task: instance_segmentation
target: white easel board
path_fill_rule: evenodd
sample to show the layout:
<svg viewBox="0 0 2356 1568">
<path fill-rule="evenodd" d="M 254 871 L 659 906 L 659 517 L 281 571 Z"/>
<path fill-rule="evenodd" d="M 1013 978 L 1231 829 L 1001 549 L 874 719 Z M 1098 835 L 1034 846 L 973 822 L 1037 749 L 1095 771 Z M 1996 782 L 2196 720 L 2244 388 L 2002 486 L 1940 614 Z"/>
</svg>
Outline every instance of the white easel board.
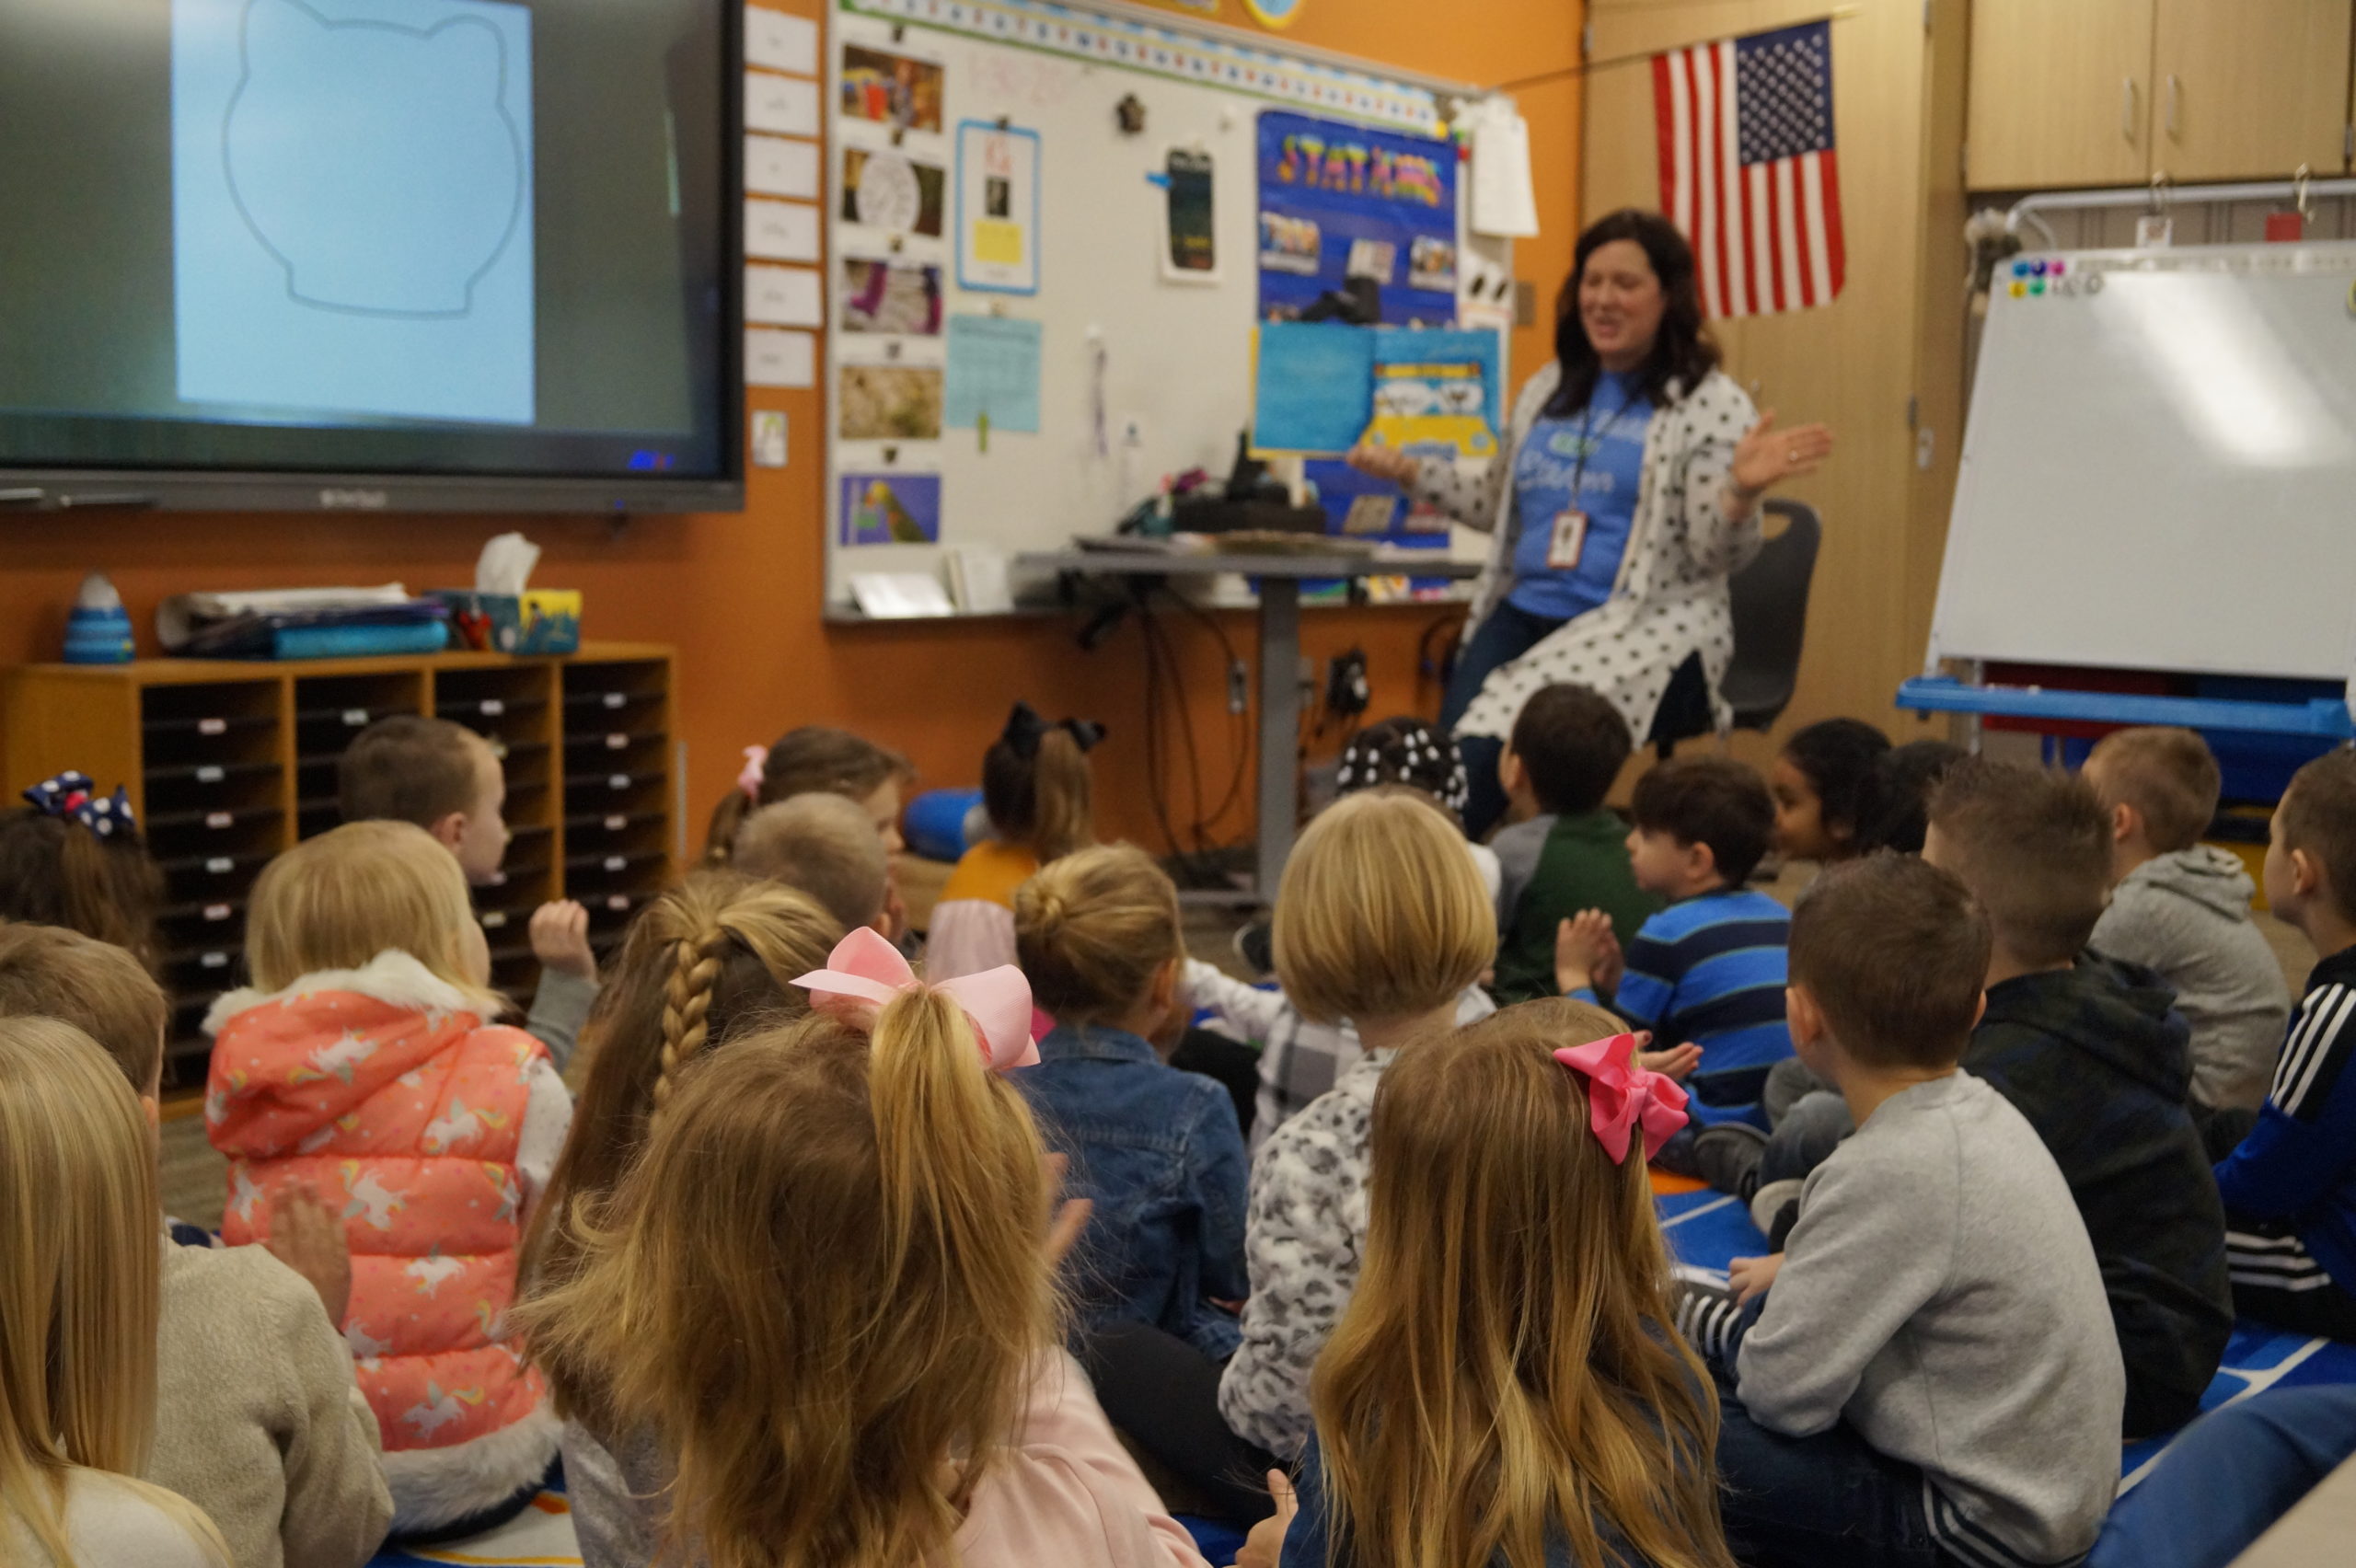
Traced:
<svg viewBox="0 0 2356 1568">
<path fill-rule="evenodd" d="M 1999 271 L 1987 318 L 1934 616 L 1930 656 L 2284 677 L 2346 678 L 2356 624 L 2356 245 L 2336 243 L 2092 251 L 2020 257 Z"/>
<path fill-rule="evenodd" d="M 1223 477 L 1250 418 L 1260 241 L 1255 168 L 1257 120 L 1262 110 L 1290 110 L 1437 136 L 1439 108 L 1430 89 L 1306 54 L 1289 55 L 1273 36 L 1248 52 L 1218 29 L 1035 0 L 838 0 L 827 45 L 829 468 L 826 487 L 829 610 L 848 603 L 853 573 L 940 572 L 957 548 L 1011 553 L 1064 548 L 1075 534 L 1105 534 L 1166 475 L 1198 467 Z M 1164 259 L 1172 153 L 1212 161 L 1213 274 L 1175 276 Z M 959 379 L 947 374 L 953 318 L 963 344 L 987 340 L 997 375 L 961 389 L 996 409 L 987 437 L 942 419 L 938 439 L 887 431 L 928 428 L 927 377 L 937 375 L 953 417 Z M 988 202 L 987 213 L 1029 232 L 1029 252 L 976 257 L 964 218 Z M 1036 337 L 1036 411 L 1020 396 L 1029 337 Z M 890 330 L 925 320 L 927 289 L 938 289 L 940 331 Z M 1116 111 L 1132 98 L 1145 118 L 1141 133 L 1124 133 Z M 870 481 L 894 473 L 916 478 L 885 501 Z M 868 542 L 851 543 L 847 507 L 861 509 Z M 976 151 L 987 142 L 1000 161 L 982 170 Z M 878 284 L 874 265 L 901 269 Z"/>
</svg>

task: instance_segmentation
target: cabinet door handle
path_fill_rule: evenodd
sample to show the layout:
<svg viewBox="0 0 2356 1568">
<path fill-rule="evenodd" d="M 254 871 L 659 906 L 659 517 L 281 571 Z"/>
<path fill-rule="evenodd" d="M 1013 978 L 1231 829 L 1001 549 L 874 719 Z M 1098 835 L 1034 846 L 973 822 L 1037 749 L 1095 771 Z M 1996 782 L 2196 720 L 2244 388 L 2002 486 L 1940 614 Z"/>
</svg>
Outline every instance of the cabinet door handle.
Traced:
<svg viewBox="0 0 2356 1568">
<path fill-rule="evenodd" d="M 2135 82 L 2131 76 L 2122 80 L 2121 111 L 2120 124 L 2123 138 L 2131 144 L 2136 141 L 2134 123 L 2137 95 Z"/>
<path fill-rule="evenodd" d="M 2167 96 L 2165 112 L 2165 130 L 2171 139 L 2180 139 L 2180 107 L 2182 92 L 2180 77 L 2172 72 L 2166 78 Z"/>
</svg>

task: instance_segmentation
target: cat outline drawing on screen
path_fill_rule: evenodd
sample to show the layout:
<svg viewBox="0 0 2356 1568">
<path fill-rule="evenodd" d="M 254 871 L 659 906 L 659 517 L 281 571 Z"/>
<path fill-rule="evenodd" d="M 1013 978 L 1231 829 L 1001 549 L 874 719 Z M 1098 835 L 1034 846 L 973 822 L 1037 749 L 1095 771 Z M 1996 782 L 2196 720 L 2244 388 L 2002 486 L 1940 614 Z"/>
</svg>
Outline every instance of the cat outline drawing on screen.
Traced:
<svg viewBox="0 0 2356 1568">
<path fill-rule="evenodd" d="M 529 64 L 510 59 L 509 39 L 480 12 L 513 11 L 528 20 L 521 6 L 469 0 L 467 11 L 421 28 L 373 18 L 331 18 L 301 0 L 248 0 L 240 24 L 241 76 L 224 116 L 223 161 L 231 196 L 247 225 L 284 272 L 289 297 L 315 308 L 370 316 L 456 318 L 471 313 L 476 287 L 505 254 L 525 215 L 527 154 L 523 134 L 505 105 L 511 76 Z"/>
</svg>

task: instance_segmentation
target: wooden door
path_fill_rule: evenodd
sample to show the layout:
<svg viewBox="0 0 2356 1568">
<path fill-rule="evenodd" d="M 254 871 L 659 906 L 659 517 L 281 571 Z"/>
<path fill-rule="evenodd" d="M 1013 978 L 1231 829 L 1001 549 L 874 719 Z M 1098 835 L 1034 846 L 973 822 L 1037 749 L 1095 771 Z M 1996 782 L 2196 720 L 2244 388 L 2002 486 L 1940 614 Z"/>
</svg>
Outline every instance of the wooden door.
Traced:
<svg viewBox="0 0 2356 1568">
<path fill-rule="evenodd" d="M 1975 190 L 2138 184 L 2149 174 L 2152 109 L 2151 73 L 2154 0 L 1976 0 L 1972 9 L 1967 138 L 1967 181 Z M 2247 0 L 2220 0 L 2223 9 Z"/>
<path fill-rule="evenodd" d="M 2318 177 L 2342 169 L 2350 82 L 2351 0 L 2157 0 L 2154 51 L 2153 167 L 2177 183 L 2230 179 L 2284 178 L 2304 162 Z"/>
</svg>

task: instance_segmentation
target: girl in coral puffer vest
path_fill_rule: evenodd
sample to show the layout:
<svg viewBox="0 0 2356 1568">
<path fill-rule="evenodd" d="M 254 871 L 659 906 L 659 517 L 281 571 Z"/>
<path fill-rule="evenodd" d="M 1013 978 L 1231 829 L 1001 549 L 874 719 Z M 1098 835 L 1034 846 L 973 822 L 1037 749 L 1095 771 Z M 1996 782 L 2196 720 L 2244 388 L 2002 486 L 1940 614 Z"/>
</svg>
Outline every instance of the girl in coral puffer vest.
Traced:
<svg viewBox="0 0 2356 1568">
<path fill-rule="evenodd" d="M 556 1454 L 558 1427 L 541 1379 L 504 1332 L 527 1215 L 563 1144 L 572 1107 L 541 1043 L 521 1030 L 492 1022 L 507 1006 L 489 986 L 489 953 L 456 861 L 429 836 L 410 824 L 380 821 L 351 824 L 282 854 L 255 883 L 246 948 L 256 986 L 222 997 L 205 1024 L 214 1037 L 205 1114 L 211 1141 L 232 1163 L 223 1238 L 232 1245 L 263 1239 L 274 1193 L 307 1186 L 343 1217 L 353 1282 L 343 1331 L 381 1431 L 398 1537 L 447 1539 L 478 1532 L 522 1510 Z"/>
</svg>

